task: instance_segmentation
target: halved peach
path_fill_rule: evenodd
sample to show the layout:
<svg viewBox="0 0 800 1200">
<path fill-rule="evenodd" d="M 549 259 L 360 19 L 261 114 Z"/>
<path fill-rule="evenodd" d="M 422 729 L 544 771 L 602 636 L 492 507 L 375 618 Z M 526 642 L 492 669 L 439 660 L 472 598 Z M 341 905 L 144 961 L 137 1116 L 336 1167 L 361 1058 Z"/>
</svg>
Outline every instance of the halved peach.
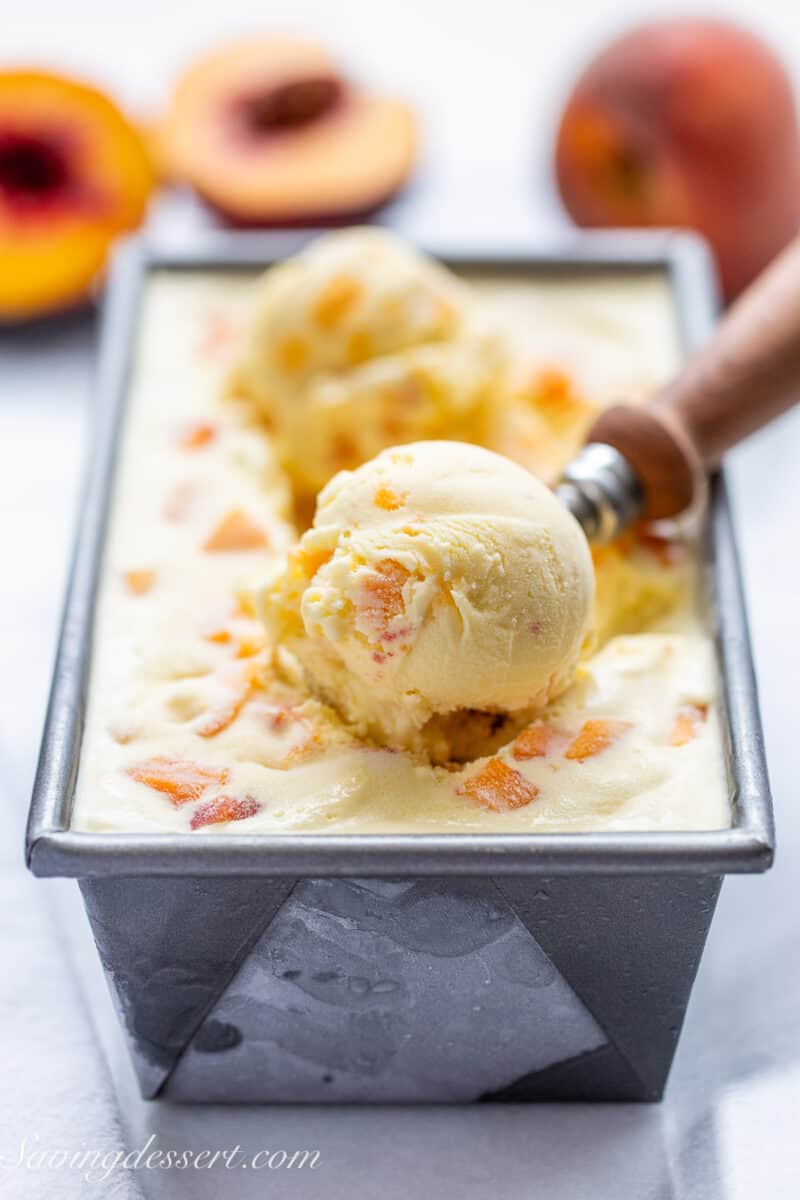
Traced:
<svg viewBox="0 0 800 1200">
<path fill-rule="evenodd" d="M 178 83 L 159 138 L 169 176 L 188 182 L 209 203 L 233 222 L 245 224 L 294 223 L 356 215 L 376 208 L 398 190 L 410 174 L 415 152 L 414 118 L 406 105 L 398 100 L 369 95 L 346 81 L 327 53 L 312 42 L 268 36 L 228 45 L 193 64 Z"/>
<path fill-rule="evenodd" d="M 67 307 L 85 297 L 102 270 L 111 241 L 121 232 L 136 227 L 143 218 L 153 182 L 151 161 L 141 136 L 111 100 L 96 89 L 75 80 L 37 70 L 0 70 L 0 320 L 11 321 L 42 315 Z"/>
</svg>

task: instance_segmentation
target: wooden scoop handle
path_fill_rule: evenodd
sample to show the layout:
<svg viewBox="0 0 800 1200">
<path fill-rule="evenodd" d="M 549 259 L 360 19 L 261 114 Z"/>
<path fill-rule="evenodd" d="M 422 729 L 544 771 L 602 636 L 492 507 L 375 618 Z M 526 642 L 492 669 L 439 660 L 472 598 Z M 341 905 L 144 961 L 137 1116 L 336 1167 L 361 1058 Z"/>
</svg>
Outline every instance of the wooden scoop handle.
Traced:
<svg viewBox="0 0 800 1200">
<path fill-rule="evenodd" d="M 800 237 L 789 246 L 729 310 L 706 346 L 689 359 L 681 373 L 642 407 L 619 405 L 602 412 L 590 430 L 587 441 L 611 444 L 629 460 L 639 478 L 645 494 L 644 517 L 652 519 L 676 515 L 692 503 L 701 473 L 716 468 L 724 452 L 800 401 Z"/>
</svg>

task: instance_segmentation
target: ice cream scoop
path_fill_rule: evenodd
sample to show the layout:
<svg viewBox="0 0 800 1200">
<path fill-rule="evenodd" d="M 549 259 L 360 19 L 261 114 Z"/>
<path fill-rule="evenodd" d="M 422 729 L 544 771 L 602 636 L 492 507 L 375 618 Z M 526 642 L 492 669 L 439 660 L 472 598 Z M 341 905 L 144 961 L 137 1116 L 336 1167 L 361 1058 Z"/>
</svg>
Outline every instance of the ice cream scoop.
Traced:
<svg viewBox="0 0 800 1200">
<path fill-rule="evenodd" d="M 536 711 L 569 685 L 588 636 L 593 604 L 594 575 L 587 542 L 576 521 L 542 483 L 521 467 L 483 448 L 462 443 L 424 442 L 384 451 L 353 472 L 341 472 L 321 491 L 313 524 L 290 557 L 286 570 L 267 590 L 263 611 L 273 639 L 300 660 L 311 688 L 334 706 L 351 726 L 389 746 L 420 748 L 430 721 L 469 710 L 503 714 Z"/>
<path fill-rule="evenodd" d="M 706 472 L 717 467 L 724 452 L 800 401 L 800 238 L 790 245 L 730 309 L 708 344 L 690 359 L 681 373 L 643 406 L 617 405 L 602 412 L 590 430 L 586 445 L 566 470 L 556 492 L 592 541 L 609 541 L 637 518 L 656 519 L 675 516 L 692 505 Z"/>
<path fill-rule="evenodd" d="M 442 265 L 412 249 L 390 233 L 375 228 L 340 231 L 319 238 L 299 254 L 269 269 L 256 288 L 252 324 L 238 378 L 241 389 L 271 425 L 278 456 L 290 480 L 299 509 L 305 509 L 325 483 L 340 469 L 356 467 L 387 446 L 433 438 L 484 440 L 492 398 L 502 385 L 504 349 L 484 323 L 468 287 Z"/>
</svg>

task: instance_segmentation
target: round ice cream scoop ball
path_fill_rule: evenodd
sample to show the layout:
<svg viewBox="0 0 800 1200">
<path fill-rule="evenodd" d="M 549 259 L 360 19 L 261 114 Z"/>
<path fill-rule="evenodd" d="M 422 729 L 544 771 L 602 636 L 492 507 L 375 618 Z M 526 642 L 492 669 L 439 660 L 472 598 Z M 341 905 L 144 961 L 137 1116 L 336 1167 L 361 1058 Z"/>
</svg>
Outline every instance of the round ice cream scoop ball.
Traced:
<svg viewBox="0 0 800 1200">
<path fill-rule="evenodd" d="M 416 747 L 430 718 L 469 710 L 511 713 L 539 709 L 570 683 L 585 644 L 592 614 L 594 578 L 587 542 L 576 521 L 541 482 L 517 464 L 477 446 L 447 442 L 424 442 L 385 451 L 353 472 L 340 472 L 321 492 L 313 524 L 290 557 L 286 571 L 266 592 L 265 616 L 274 638 L 298 657 L 312 689 L 339 710 L 349 724 L 389 746 Z"/>
</svg>

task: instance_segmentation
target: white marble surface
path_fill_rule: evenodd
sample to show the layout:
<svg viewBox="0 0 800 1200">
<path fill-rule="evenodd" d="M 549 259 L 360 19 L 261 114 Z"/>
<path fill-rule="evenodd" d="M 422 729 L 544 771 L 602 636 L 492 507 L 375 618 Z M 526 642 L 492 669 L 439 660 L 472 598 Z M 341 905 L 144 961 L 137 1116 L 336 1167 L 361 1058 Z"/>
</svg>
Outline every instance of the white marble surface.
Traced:
<svg viewBox="0 0 800 1200">
<path fill-rule="evenodd" d="M 659 1107 L 563 1106 L 406 1109 L 188 1108 L 139 1102 L 79 916 L 70 936 L 99 1013 L 98 1036 L 107 1053 L 131 1145 L 141 1145 L 152 1131 L 164 1147 L 301 1146 L 321 1148 L 321 1165 L 314 1173 L 137 1172 L 144 1194 L 153 1198 L 348 1197 L 409 1197 L 447 1190 L 463 1197 L 552 1197 L 557 1200 L 627 1196 L 699 1200 L 794 1199 L 800 1192 L 795 1119 L 800 1103 L 800 956 L 797 951 L 795 879 L 800 858 L 800 811 L 795 806 L 796 681 L 800 678 L 800 643 L 797 639 L 800 411 L 732 455 L 731 466 L 779 835 L 777 866 L 767 876 L 732 878 L 725 883 L 665 1102 Z M 545 156 L 552 107 L 587 42 L 652 7 L 630 2 L 625 10 L 607 1 L 545 5 L 496 0 L 489 7 L 430 2 L 424 6 L 280 1 L 269 5 L 277 25 L 325 31 L 367 75 L 384 78 L 420 97 L 430 132 L 425 170 L 417 187 L 397 209 L 397 222 L 414 235 L 520 241 L 552 228 L 561 218 L 546 185 Z M 78 318 L 46 330 L 0 334 L 0 672 L 0 781 L 11 816 L 11 836 L 0 853 L 3 870 L 18 872 L 22 823 L 41 726 L 83 446 L 95 330 L 89 318 Z M 264 7 L 229 0 L 224 19 L 210 0 L 170 8 L 145 0 L 127 8 L 73 0 L 68 13 L 56 0 L 35 0 L 4 19 L 4 53 L 88 68 L 137 103 L 153 102 L 172 64 L 228 29 L 239 32 L 264 25 Z M 800 28 L 793 5 L 761 4 L 750 20 L 779 43 L 800 78 Z M 75 906 L 74 884 L 56 881 L 34 885 L 50 895 L 55 921 Z M 169 204 L 154 218 L 175 233 L 202 218 L 191 206 Z M 751 6 L 742 0 L 715 8 L 743 16 Z"/>
</svg>

